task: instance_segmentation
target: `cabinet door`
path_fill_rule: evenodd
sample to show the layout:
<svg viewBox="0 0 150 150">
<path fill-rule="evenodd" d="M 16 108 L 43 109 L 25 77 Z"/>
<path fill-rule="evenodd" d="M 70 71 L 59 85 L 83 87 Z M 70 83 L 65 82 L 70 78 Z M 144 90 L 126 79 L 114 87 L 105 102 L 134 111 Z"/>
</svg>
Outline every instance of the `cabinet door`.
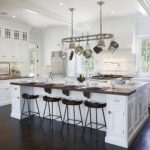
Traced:
<svg viewBox="0 0 150 150">
<path fill-rule="evenodd" d="M 1 87 L 0 90 L 0 101 L 10 101 L 10 88 L 6 87 L 8 88 L 4 87 L 5 88 Z"/>
<path fill-rule="evenodd" d="M 124 111 L 115 109 L 111 109 L 113 110 L 108 110 L 107 115 L 108 122 L 107 125 L 108 123 L 107 129 L 110 136 L 110 134 L 113 135 L 121 137 L 124 137 L 125 133 L 124 128 L 125 130 L 125 118 L 124 113 L 125 115 Z"/>
</svg>

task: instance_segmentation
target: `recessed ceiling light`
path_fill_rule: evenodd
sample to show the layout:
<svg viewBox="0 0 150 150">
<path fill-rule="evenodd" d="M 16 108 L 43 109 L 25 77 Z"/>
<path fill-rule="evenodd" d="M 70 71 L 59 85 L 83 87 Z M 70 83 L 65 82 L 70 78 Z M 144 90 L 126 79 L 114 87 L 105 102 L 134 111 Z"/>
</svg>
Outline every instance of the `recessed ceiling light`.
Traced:
<svg viewBox="0 0 150 150">
<path fill-rule="evenodd" d="M 37 14 L 35 15 L 40 14 L 34 11 L 29 9 L 25 9 L 26 11 L 32 13 L 33 14 Z"/>
<path fill-rule="evenodd" d="M 60 2 L 59 5 L 62 6 L 65 4 L 62 2 Z"/>
<path fill-rule="evenodd" d="M 112 15 L 116 14 L 116 12 L 112 11 L 111 13 Z"/>
<path fill-rule="evenodd" d="M 13 14 L 12 18 L 16 18 L 15 14 L 14 16 Z"/>
</svg>

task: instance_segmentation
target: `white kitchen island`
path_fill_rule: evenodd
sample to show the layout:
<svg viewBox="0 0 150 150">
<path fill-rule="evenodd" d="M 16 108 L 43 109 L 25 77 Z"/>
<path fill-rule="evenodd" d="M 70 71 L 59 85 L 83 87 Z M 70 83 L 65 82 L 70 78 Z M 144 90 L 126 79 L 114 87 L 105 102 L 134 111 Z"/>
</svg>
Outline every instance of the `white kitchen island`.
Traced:
<svg viewBox="0 0 150 150">
<path fill-rule="evenodd" d="M 105 112 L 107 128 L 103 130 L 107 132 L 106 133 L 105 142 L 108 143 L 123 147 L 128 148 L 145 123 L 149 116 L 148 111 L 148 106 L 147 87 L 147 83 L 141 82 L 136 85 L 131 87 L 127 86 L 123 86 L 117 87 L 115 89 L 109 88 L 103 91 L 89 91 L 90 95 L 89 101 L 107 102 L 107 106 Z M 48 96 L 67 98 L 71 99 L 80 100 L 87 100 L 88 98 L 84 96 L 83 92 L 88 89 L 82 88 L 75 88 L 69 89 L 69 96 L 67 96 L 62 93 L 62 89 L 67 89 L 66 85 L 59 86 L 55 84 L 51 86 L 47 84 L 33 84 L 20 82 L 16 82 L 11 84 L 11 92 L 12 108 L 11 117 L 18 119 L 20 119 L 22 106 L 23 102 L 21 96 L 24 93 L 33 94 L 37 94 L 41 96 L 38 100 L 40 111 L 41 117 L 43 114 L 45 102 L 41 98 L 46 95 Z M 85 116 L 87 111 L 87 109 L 83 104 L 81 108 L 82 110 L 83 120 L 85 120 Z M 101 123 L 105 122 L 103 120 L 101 109 L 98 114 L 99 122 Z M 50 93 L 45 92 L 44 87 L 50 87 L 51 91 Z M 62 115 L 64 112 L 64 106 L 61 102 L 61 107 Z M 54 113 L 58 114 L 58 108 L 55 106 Z M 69 114 L 71 118 L 73 111 L 70 107 Z M 92 114 L 92 118 L 95 119 L 95 111 L 93 110 Z M 36 109 L 36 107 L 34 108 L 34 104 L 31 104 L 32 108 Z"/>
</svg>

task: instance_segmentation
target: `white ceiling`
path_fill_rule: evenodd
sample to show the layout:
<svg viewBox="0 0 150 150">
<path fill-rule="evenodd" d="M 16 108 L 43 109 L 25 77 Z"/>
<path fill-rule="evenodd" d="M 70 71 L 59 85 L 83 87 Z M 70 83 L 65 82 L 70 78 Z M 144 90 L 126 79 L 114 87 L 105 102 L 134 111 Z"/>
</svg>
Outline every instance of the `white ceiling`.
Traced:
<svg viewBox="0 0 150 150">
<path fill-rule="evenodd" d="M 19 21 L 20 21 L 35 27 L 40 27 L 49 26 L 60 25 L 69 24 L 70 22 L 70 13 L 68 10 L 68 8 L 72 7 L 76 8 L 75 14 L 74 18 L 76 23 L 80 23 L 93 21 L 99 18 L 99 8 L 97 4 L 96 5 L 97 0 L 0 0 L 0 12 L 7 12 L 8 14 L 9 15 L 5 16 L 0 15 L 0 17 L 9 18 Z M 137 0 L 103 0 L 105 1 L 105 5 L 103 7 L 103 17 L 107 18 L 114 17 L 131 16 L 139 14 L 139 8 L 137 4 Z M 28 12 L 24 9 L 32 10 L 33 11 L 38 13 L 36 14 L 30 12 Z M 58 5 L 61 1 L 64 5 L 62 6 Z M 16 18 L 12 18 L 12 16 L 16 16 Z M 111 13 L 114 12 L 114 14 Z"/>
</svg>

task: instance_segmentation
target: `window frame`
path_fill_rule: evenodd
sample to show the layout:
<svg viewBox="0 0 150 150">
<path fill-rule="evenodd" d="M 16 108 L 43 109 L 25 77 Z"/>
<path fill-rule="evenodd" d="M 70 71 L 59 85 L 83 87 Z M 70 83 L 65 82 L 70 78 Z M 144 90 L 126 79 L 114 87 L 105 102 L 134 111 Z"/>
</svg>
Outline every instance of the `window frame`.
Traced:
<svg viewBox="0 0 150 150">
<path fill-rule="evenodd" d="M 143 77 L 148 77 L 149 79 L 150 75 L 150 72 L 143 72 L 142 70 L 142 66 L 141 68 L 142 64 L 141 56 L 142 52 L 142 40 L 149 38 L 150 40 L 150 34 L 145 34 L 147 35 L 138 35 L 137 38 L 137 70 L 138 76 Z"/>
<path fill-rule="evenodd" d="M 35 50 L 36 52 L 35 65 L 34 73 L 34 77 L 37 77 L 39 74 L 39 50 L 40 42 L 38 41 L 30 41 L 30 45 L 34 45 L 36 47 L 32 48 L 29 47 L 29 56 L 30 54 L 30 50 Z M 30 56 L 29 59 L 29 75 L 31 75 L 30 68 Z"/>
</svg>

